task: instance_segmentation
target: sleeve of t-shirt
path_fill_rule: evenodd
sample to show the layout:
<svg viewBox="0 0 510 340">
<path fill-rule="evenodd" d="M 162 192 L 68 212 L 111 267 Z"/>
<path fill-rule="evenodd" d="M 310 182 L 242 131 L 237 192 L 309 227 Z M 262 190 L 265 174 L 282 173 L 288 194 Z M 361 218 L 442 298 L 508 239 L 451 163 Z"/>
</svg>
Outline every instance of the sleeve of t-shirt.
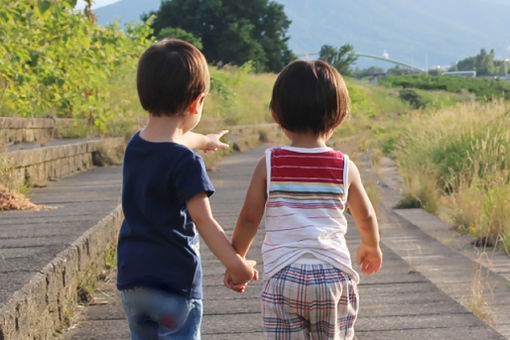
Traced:
<svg viewBox="0 0 510 340">
<path fill-rule="evenodd" d="M 190 150 L 179 160 L 179 164 L 176 168 L 175 181 L 176 195 L 182 203 L 186 203 L 190 199 L 202 192 L 205 192 L 209 197 L 213 194 L 215 190 L 209 178 L 203 161 L 201 157 Z"/>
</svg>

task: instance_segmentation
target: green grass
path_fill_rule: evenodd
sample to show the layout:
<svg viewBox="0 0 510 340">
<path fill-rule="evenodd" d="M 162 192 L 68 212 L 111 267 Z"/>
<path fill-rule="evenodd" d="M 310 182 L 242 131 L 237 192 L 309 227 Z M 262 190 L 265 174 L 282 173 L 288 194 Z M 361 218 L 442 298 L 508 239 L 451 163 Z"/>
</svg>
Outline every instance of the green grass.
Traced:
<svg viewBox="0 0 510 340">
<path fill-rule="evenodd" d="M 212 81 L 211 92 L 206 100 L 203 119 L 209 123 L 215 120 L 217 124 L 226 126 L 272 122 L 272 120 L 269 109 L 269 104 L 273 85 L 276 78 L 276 74 L 258 74 L 252 73 L 249 65 L 242 67 L 227 67 L 220 69 L 213 67 L 210 68 Z M 209 126 L 211 124 L 200 124 Z"/>
<path fill-rule="evenodd" d="M 416 200 L 430 212 L 442 215 L 463 230 L 467 230 L 476 237 L 490 238 L 508 251 L 510 247 L 510 164 L 510 104 L 502 102 L 493 102 L 486 104 L 474 103 L 461 105 L 427 114 L 413 114 L 399 126 L 402 131 L 398 138 L 393 152 L 403 176 L 408 198 Z"/>
</svg>

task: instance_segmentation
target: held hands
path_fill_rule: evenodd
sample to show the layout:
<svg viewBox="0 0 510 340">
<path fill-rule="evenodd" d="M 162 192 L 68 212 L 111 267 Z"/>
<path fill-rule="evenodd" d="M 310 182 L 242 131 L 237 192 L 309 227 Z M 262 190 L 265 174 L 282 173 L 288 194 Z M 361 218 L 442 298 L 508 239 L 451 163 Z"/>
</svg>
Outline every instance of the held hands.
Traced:
<svg viewBox="0 0 510 340">
<path fill-rule="evenodd" d="M 217 151 L 218 148 L 222 149 L 226 149 L 230 146 L 228 144 L 224 143 L 220 140 L 222 136 L 229 132 L 228 130 L 223 130 L 218 133 L 214 134 L 209 134 L 205 136 L 206 138 L 206 143 L 204 147 L 201 149 L 205 152 L 210 151 Z"/>
<path fill-rule="evenodd" d="M 366 245 L 362 242 L 358 248 L 357 255 L 357 264 L 361 266 L 362 272 L 366 274 L 371 274 L 375 272 L 378 272 L 382 264 L 382 252 L 379 246 L 374 247 Z"/>
<path fill-rule="evenodd" d="M 250 260 L 246 260 L 245 263 L 250 267 L 251 271 L 251 278 L 246 279 L 246 276 L 241 277 L 232 273 L 227 269 L 224 276 L 224 286 L 240 293 L 242 293 L 245 291 L 247 285 L 250 280 L 258 280 L 259 276 L 258 272 L 255 267 L 257 261 Z"/>
</svg>

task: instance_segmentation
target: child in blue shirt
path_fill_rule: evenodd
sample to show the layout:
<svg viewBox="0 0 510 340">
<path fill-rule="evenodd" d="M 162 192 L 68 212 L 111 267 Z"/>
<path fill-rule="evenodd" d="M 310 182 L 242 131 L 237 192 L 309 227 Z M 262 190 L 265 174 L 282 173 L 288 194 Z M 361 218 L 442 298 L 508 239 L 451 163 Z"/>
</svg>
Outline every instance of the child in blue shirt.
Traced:
<svg viewBox="0 0 510 340">
<path fill-rule="evenodd" d="M 149 121 L 146 127 L 133 135 L 128 144 L 124 155 L 122 202 L 125 219 L 121 228 L 118 243 L 118 269 L 117 284 L 128 319 L 132 339 L 200 339 L 200 326 L 202 315 L 202 272 L 197 229 L 207 245 L 231 273 L 233 281 L 243 287 L 250 279 L 258 279 L 254 261 L 248 261 L 236 253 L 227 239 L 221 227 L 212 215 L 208 197 L 213 194 L 214 188 L 209 179 L 201 157 L 190 149 L 213 149 L 226 146 L 218 140 L 225 132 L 205 136 L 191 132 L 200 120 L 205 97 L 209 90 L 210 81 L 207 63 L 202 53 L 191 44 L 175 39 L 165 39 L 149 48 L 142 56 L 139 63 L 137 77 L 138 94 L 143 108 L 149 112 Z"/>
</svg>

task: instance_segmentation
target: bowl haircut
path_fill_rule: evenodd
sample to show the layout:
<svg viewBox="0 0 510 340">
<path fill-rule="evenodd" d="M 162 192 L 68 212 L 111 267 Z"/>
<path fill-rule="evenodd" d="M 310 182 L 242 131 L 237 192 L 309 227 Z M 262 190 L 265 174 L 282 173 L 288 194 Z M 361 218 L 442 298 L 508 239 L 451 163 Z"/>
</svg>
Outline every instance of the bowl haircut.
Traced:
<svg viewBox="0 0 510 340">
<path fill-rule="evenodd" d="M 202 93 L 208 93 L 210 86 L 210 79 L 207 62 L 203 54 L 196 47 L 189 43 L 178 39 L 165 39 L 148 48 L 141 57 L 138 65 L 137 78 L 137 90 L 142 107 L 152 115 L 157 116 L 166 115 L 168 116 L 184 112 L 193 100 Z"/>
<path fill-rule="evenodd" d="M 332 66 L 326 62 L 320 60 L 308 61 L 297 60 L 290 63 L 281 71 L 275 83 L 270 104 L 270 108 L 276 116 L 281 127 L 292 132 L 312 133 L 316 135 L 322 135 L 328 133 L 342 122 L 349 112 L 350 102 L 347 87 L 341 74 Z"/>
</svg>

